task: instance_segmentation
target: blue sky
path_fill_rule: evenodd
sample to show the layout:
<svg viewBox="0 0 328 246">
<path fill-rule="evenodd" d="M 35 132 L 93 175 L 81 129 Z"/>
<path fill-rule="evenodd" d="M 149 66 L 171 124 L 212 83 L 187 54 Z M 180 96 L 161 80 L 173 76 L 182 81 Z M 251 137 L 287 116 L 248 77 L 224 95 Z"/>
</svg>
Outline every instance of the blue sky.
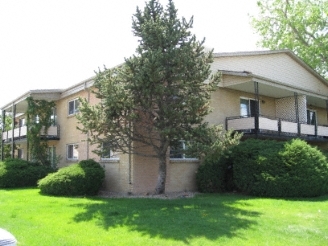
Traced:
<svg viewBox="0 0 328 246">
<path fill-rule="evenodd" d="M 0 0 L 0 81 L 1 85 L 0 94 L 0 107 L 8 103 L 31 89 L 43 89 L 66 88 L 93 76 L 98 67 L 111 67 L 123 62 L 125 57 L 129 57 L 134 53 L 137 46 L 137 39 L 132 35 L 131 20 L 137 6 L 143 8 L 145 1 L 141 0 L 46 0 Z M 249 15 L 257 15 L 256 0 L 174 0 L 179 16 L 188 19 L 194 15 L 194 28 L 191 30 L 199 40 L 206 38 L 205 45 L 214 49 L 215 52 L 241 51 L 261 49 L 256 44 L 258 37 L 251 28 Z M 164 5 L 168 4 L 166 0 L 159 0 Z"/>
</svg>

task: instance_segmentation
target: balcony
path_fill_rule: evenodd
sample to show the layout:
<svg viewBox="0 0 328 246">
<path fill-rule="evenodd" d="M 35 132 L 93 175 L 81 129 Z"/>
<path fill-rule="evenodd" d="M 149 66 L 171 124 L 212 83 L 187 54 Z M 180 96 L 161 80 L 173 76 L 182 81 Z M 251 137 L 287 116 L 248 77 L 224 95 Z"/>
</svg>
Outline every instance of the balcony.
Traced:
<svg viewBox="0 0 328 246">
<path fill-rule="evenodd" d="M 18 140 L 22 140 L 27 138 L 27 126 L 23 126 L 21 127 L 15 128 L 14 131 L 11 130 L 3 132 L 2 136 L 2 140 L 5 142 L 9 142 L 13 140 L 11 139 Z M 41 132 L 41 137 L 42 139 L 55 140 L 59 140 L 59 126 L 57 125 L 55 126 L 50 126 L 47 133 L 46 135 L 43 129 Z"/>
<path fill-rule="evenodd" d="M 240 116 L 236 117 L 230 117 L 226 118 L 226 129 L 230 130 L 234 130 L 242 132 L 246 134 L 257 134 L 274 136 L 299 137 L 309 139 L 314 139 L 312 138 L 321 139 L 327 138 L 326 140 L 328 141 L 328 126 L 311 125 L 303 123 L 299 123 L 278 118 L 272 118 L 264 116 L 259 116 L 257 122 L 257 117 L 245 117 Z"/>
</svg>

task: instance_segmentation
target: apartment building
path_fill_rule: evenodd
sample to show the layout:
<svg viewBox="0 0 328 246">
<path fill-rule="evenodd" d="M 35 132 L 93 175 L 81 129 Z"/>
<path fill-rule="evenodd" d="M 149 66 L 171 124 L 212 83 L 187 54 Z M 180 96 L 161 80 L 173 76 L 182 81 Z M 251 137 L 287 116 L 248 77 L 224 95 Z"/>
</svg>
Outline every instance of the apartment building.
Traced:
<svg viewBox="0 0 328 246">
<path fill-rule="evenodd" d="M 214 54 L 214 61 L 212 65 L 212 71 L 221 71 L 222 79 L 216 91 L 212 93 L 211 103 L 212 111 L 205 119 L 211 124 L 222 124 L 225 128 L 243 132 L 245 137 L 252 137 L 278 139 L 302 138 L 311 143 L 325 147 L 328 142 L 328 82 L 289 50 L 280 50 L 276 51 L 265 51 L 222 53 Z M 158 164 L 156 159 L 130 154 L 105 154 L 98 156 L 92 152 L 96 147 L 87 142 L 88 136 L 77 129 L 78 122 L 75 116 L 78 112 L 78 98 L 86 98 L 91 105 L 99 102 L 92 92 L 94 80 L 90 78 L 66 89 L 46 90 L 32 90 L 1 107 L 3 117 L 10 115 L 15 119 L 10 130 L 2 132 L 2 152 L 5 145 L 11 145 L 14 150 L 11 156 L 24 159 L 29 159 L 26 120 L 27 103 L 26 98 L 31 97 L 36 100 L 44 100 L 56 102 L 52 117 L 53 124 L 43 138 L 48 140 L 50 159 L 54 161 L 59 161 L 56 166 L 63 167 L 84 159 L 93 158 L 104 167 L 106 174 L 104 189 L 115 192 L 129 192 L 136 193 L 153 191 L 156 185 Z M 181 155 L 167 156 L 167 176 L 166 191 L 170 192 L 197 189 L 195 179 L 199 160 Z"/>
</svg>

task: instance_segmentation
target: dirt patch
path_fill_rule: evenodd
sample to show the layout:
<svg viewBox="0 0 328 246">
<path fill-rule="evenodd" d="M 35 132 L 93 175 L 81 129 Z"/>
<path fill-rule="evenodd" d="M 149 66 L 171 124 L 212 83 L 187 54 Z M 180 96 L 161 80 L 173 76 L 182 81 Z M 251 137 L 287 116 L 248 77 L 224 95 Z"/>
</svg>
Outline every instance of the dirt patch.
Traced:
<svg viewBox="0 0 328 246">
<path fill-rule="evenodd" d="M 104 191 L 100 191 L 98 195 L 101 197 L 106 198 L 144 198 L 163 199 L 181 199 L 190 198 L 194 197 L 197 192 L 170 192 L 163 194 L 158 195 L 149 193 L 141 193 L 137 194 L 129 193 L 121 193 Z"/>
</svg>

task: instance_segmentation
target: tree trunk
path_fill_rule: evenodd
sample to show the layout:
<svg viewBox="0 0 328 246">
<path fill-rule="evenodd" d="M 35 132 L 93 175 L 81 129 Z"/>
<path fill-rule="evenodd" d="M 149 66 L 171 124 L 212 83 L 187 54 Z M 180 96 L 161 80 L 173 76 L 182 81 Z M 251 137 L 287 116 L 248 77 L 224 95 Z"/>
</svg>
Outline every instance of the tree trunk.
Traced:
<svg viewBox="0 0 328 246">
<path fill-rule="evenodd" d="M 166 156 L 167 155 L 163 154 L 159 156 L 159 164 L 158 175 L 157 184 L 155 190 L 155 194 L 164 194 L 165 192 L 166 174 Z"/>
</svg>

